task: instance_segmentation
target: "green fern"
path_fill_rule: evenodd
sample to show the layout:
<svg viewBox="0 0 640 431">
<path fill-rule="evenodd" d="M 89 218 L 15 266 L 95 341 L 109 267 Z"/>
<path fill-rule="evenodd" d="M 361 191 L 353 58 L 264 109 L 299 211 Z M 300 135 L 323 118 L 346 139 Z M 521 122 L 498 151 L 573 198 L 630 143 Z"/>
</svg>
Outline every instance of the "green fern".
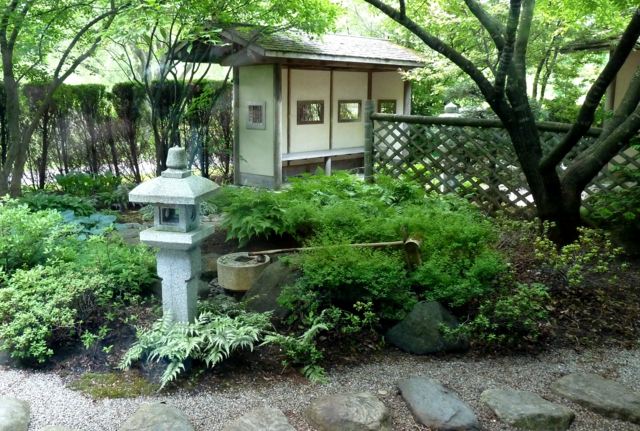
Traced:
<svg viewBox="0 0 640 431">
<path fill-rule="evenodd" d="M 168 365 L 161 377 L 161 389 L 168 383 L 177 379 L 179 375 L 185 371 L 185 360 L 190 359 L 203 361 L 207 367 L 212 368 L 220 362 L 230 356 L 232 352 L 238 349 L 247 349 L 252 350 L 255 344 L 260 340 L 270 324 L 270 313 L 242 313 L 234 317 L 204 312 L 191 324 L 171 321 L 171 316 L 167 316 L 155 322 L 150 329 L 142 329 L 138 331 L 138 340 L 124 355 L 119 365 L 120 369 L 127 369 L 135 362 L 145 359 L 149 362 L 156 362 L 167 361 Z"/>
<path fill-rule="evenodd" d="M 272 332 L 265 336 L 262 345 L 271 344 L 279 345 L 283 349 L 286 359 L 282 362 L 285 367 L 291 365 L 298 366 L 302 366 L 301 371 L 303 375 L 313 383 L 323 383 L 327 381 L 325 371 L 319 363 L 324 359 L 324 354 L 316 345 L 315 340 L 316 336 L 322 331 L 327 331 L 331 329 L 332 325 L 324 320 L 326 314 L 324 312 L 317 316 L 309 316 L 310 326 L 304 333 L 297 337 Z"/>
</svg>

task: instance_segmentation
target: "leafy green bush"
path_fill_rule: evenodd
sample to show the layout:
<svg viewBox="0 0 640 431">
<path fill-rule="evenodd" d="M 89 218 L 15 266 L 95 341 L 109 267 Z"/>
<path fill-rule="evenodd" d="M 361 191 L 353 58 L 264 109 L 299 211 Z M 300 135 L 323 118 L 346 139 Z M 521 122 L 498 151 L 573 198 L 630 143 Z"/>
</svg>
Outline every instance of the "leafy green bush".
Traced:
<svg viewBox="0 0 640 431">
<path fill-rule="evenodd" d="M 280 299 L 282 304 L 294 311 L 294 316 L 306 315 L 310 313 L 319 314 L 326 308 L 335 306 L 347 311 L 352 311 L 356 302 L 371 302 L 376 313 L 381 319 L 400 320 L 416 301 L 415 295 L 411 291 L 404 261 L 399 253 L 387 252 L 363 248 L 341 247 L 332 246 L 303 253 L 296 258 L 303 274 L 295 285 L 285 288 Z"/>
<path fill-rule="evenodd" d="M 88 216 L 96 212 L 94 205 L 90 199 L 83 197 L 39 191 L 26 194 L 19 199 L 19 202 L 27 205 L 32 211 L 38 211 L 52 209 L 62 212 L 66 211 L 70 211 L 79 216 Z"/>
<path fill-rule="evenodd" d="M 178 377 L 185 369 L 185 362 L 189 359 L 202 361 L 211 369 L 237 349 L 253 349 L 255 343 L 260 340 L 270 324 L 270 314 L 241 313 L 233 317 L 226 315 L 216 315 L 205 311 L 192 323 L 172 322 L 169 315 L 157 321 L 150 329 L 142 329 L 138 331 L 138 340 L 126 353 L 121 361 L 120 367 L 124 369 L 128 368 L 135 362 L 145 359 L 152 362 L 168 361 L 168 365 L 161 377 L 161 388 Z"/>
<path fill-rule="evenodd" d="M 620 170 L 616 173 L 626 182 L 629 187 L 625 188 L 619 188 L 596 194 L 588 199 L 592 209 L 588 212 L 588 217 L 597 223 L 601 227 L 612 229 L 622 229 L 626 228 L 630 229 L 630 233 L 640 233 L 640 170 L 636 169 L 628 169 L 624 170 Z"/>
<path fill-rule="evenodd" d="M 105 174 L 95 175 L 77 172 L 64 175 L 56 175 L 56 181 L 63 192 L 75 196 L 90 197 L 100 193 L 111 192 L 117 188 L 122 183 L 122 178 L 113 175 L 109 173 Z"/>
<path fill-rule="evenodd" d="M 608 234 L 604 231 L 587 228 L 579 228 L 579 238 L 574 242 L 559 248 L 549 239 L 547 233 L 552 225 L 545 224 L 544 233 L 535 239 L 535 256 L 539 263 L 548 270 L 554 271 L 563 278 L 568 287 L 574 288 L 582 284 L 587 276 L 595 274 L 603 274 L 609 271 L 611 265 L 622 252 L 621 248 L 614 247 Z"/>
<path fill-rule="evenodd" d="M 122 178 L 109 173 L 103 174 L 71 173 L 69 174 L 56 176 L 56 181 L 63 193 L 73 196 L 89 198 L 93 200 L 98 208 L 110 208 L 114 206 L 122 207 L 127 205 L 129 186 L 122 184 Z"/>
<path fill-rule="evenodd" d="M 75 232 L 64 224 L 61 216 L 57 211 L 49 210 L 33 212 L 25 205 L 16 204 L 16 201 L 0 201 L 0 265 L 8 274 L 19 268 L 27 268 L 43 262 L 62 244 L 65 237 Z"/>
<path fill-rule="evenodd" d="M 477 344 L 482 344 L 484 348 L 493 347 L 509 347 L 516 348 L 528 344 L 535 344 L 544 332 L 543 327 L 548 324 L 549 314 L 547 307 L 550 297 L 546 287 L 542 284 L 536 283 L 530 285 L 517 283 L 512 288 L 503 288 L 483 299 L 477 313 L 472 320 L 459 326 L 457 330 L 449 331 L 451 335 L 466 334 Z"/>
<path fill-rule="evenodd" d="M 108 278 L 114 296 L 121 300 L 127 301 L 142 293 L 144 288 L 150 285 L 156 280 L 155 257 L 153 252 L 147 247 L 142 245 L 134 246 L 129 246 L 116 237 L 94 236 L 77 246 L 78 254 L 73 260 L 73 264 L 80 272 L 84 268 L 89 268 Z"/>
<path fill-rule="evenodd" d="M 36 266 L 27 270 L 17 270 L 10 276 L 4 274 L 0 283 L 0 337 L 2 348 L 8 350 L 14 358 L 42 362 L 52 356 L 55 348 L 77 336 L 99 318 L 109 306 L 111 298 L 108 278 L 88 268 L 78 271 L 62 263 L 52 266 Z"/>
<path fill-rule="evenodd" d="M 108 324 L 124 306 L 134 301 L 144 286 L 154 281 L 155 263 L 152 251 L 144 247 L 129 247 L 118 238 L 99 234 L 86 236 L 83 241 L 80 224 L 65 223 L 61 214 L 54 210 L 32 211 L 25 205 L 10 201 L 0 203 L 0 270 L 3 274 L 0 281 L 0 338 L 14 357 L 42 362 L 47 359 L 60 344 L 81 337 L 85 341 L 90 339 L 89 332 Z"/>
<path fill-rule="evenodd" d="M 228 187 L 222 190 L 215 199 L 216 205 L 224 209 L 225 213 L 222 223 L 222 227 L 228 230 L 227 239 L 236 238 L 242 245 L 254 238 L 262 236 L 266 238 L 286 234 L 295 234 L 296 228 L 292 223 L 287 214 L 286 208 L 283 204 L 284 200 L 279 194 L 268 190 Z"/>
</svg>

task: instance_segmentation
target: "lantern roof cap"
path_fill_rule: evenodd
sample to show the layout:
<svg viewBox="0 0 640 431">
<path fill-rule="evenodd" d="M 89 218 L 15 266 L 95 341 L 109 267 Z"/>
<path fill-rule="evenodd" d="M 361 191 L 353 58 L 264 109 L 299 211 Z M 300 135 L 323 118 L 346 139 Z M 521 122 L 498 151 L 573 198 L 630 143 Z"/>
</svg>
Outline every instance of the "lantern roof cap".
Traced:
<svg viewBox="0 0 640 431">
<path fill-rule="evenodd" d="M 192 175 L 187 166 L 186 151 L 182 148 L 174 147 L 169 149 L 167 164 L 168 169 L 162 172 L 161 176 L 140 184 L 129 193 L 129 200 L 132 202 L 156 204 L 195 205 L 200 201 L 212 195 L 219 186 L 212 181 L 205 178 Z"/>
</svg>

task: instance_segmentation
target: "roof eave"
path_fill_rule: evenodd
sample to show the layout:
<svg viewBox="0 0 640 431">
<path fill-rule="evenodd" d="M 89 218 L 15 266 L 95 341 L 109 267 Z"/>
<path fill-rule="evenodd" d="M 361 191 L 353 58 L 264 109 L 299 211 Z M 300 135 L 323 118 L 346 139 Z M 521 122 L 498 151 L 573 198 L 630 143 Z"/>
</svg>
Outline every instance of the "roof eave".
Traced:
<svg viewBox="0 0 640 431">
<path fill-rule="evenodd" d="M 415 68 L 424 67 L 425 63 L 416 61 L 406 60 L 387 59 L 375 58 L 367 58 L 347 56 L 302 53 L 292 52 L 276 51 L 266 50 L 264 56 L 266 58 L 283 59 L 311 60 L 350 63 L 374 64 L 390 66 Z"/>
</svg>

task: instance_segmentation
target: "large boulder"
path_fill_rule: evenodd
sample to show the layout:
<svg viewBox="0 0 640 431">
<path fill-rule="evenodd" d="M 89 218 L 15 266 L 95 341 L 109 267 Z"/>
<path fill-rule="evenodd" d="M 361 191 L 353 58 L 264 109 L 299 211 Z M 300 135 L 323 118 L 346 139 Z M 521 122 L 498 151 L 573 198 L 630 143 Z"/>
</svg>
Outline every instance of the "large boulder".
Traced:
<svg viewBox="0 0 640 431">
<path fill-rule="evenodd" d="M 243 301 L 245 302 L 247 311 L 258 312 L 274 311 L 274 317 L 281 319 L 287 317 L 290 311 L 278 304 L 277 300 L 285 286 L 294 284 L 301 274 L 291 265 L 285 265 L 281 260 L 277 260 L 266 267 L 266 268 L 255 281 L 244 296 Z"/>
<path fill-rule="evenodd" d="M 320 398 L 313 401 L 306 413 L 308 421 L 320 431 L 391 431 L 391 419 L 388 410 L 385 405 L 372 394 L 368 392 L 358 393 L 338 394 Z"/>
<path fill-rule="evenodd" d="M 575 373 L 563 377 L 551 385 L 552 391 L 581 405 L 605 416 L 628 421 L 640 424 L 640 394 L 615 381 L 608 380 L 596 374 L 582 373 Z"/>
<path fill-rule="evenodd" d="M 66 427 L 60 426 L 55 426 L 57 425 L 51 426 L 52 425 L 48 426 L 44 426 L 46 427 L 40 429 L 40 431 L 75 431 L 71 429 Z"/>
<path fill-rule="evenodd" d="M 569 408 L 550 402 L 531 392 L 512 390 L 490 389 L 483 392 L 481 396 L 481 401 L 493 410 L 500 419 L 508 424 L 523 430 L 542 431 L 563 431 L 568 429 L 575 416 Z"/>
<path fill-rule="evenodd" d="M 413 309 L 404 319 L 389 330 L 386 335 L 386 340 L 391 344 L 407 352 L 415 354 L 426 354 L 442 352 L 467 350 L 468 346 L 467 340 L 461 338 L 453 340 L 446 338 L 442 333 L 441 326 L 444 325 L 450 328 L 458 327 L 457 319 L 438 302 L 418 302 Z"/>
<path fill-rule="evenodd" d="M 27 431 L 30 420 L 30 407 L 27 402 L 16 398 L 6 396 L 2 396 L 0 399 L 0 431 Z"/>
<path fill-rule="evenodd" d="M 411 412 L 418 423 L 425 425 L 431 429 L 443 431 L 479 430 L 480 426 L 473 410 L 454 393 L 442 385 L 439 381 L 425 377 L 415 376 L 398 382 L 398 387 Z"/>
<path fill-rule="evenodd" d="M 224 431 L 295 431 L 295 429 L 290 425 L 286 416 L 278 408 L 273 408 L 265 407 L 252 410 L 236 420 L 228 424 L 224 427 Z"/>
<path fill-rule="evenodd" d="M 194 429 L 182 412 L 173 406 L 161 403 L 155 403 L 153 404 L 144 404 L 121 426 L 120 431 L 194 431 Z"/>
</svg>

